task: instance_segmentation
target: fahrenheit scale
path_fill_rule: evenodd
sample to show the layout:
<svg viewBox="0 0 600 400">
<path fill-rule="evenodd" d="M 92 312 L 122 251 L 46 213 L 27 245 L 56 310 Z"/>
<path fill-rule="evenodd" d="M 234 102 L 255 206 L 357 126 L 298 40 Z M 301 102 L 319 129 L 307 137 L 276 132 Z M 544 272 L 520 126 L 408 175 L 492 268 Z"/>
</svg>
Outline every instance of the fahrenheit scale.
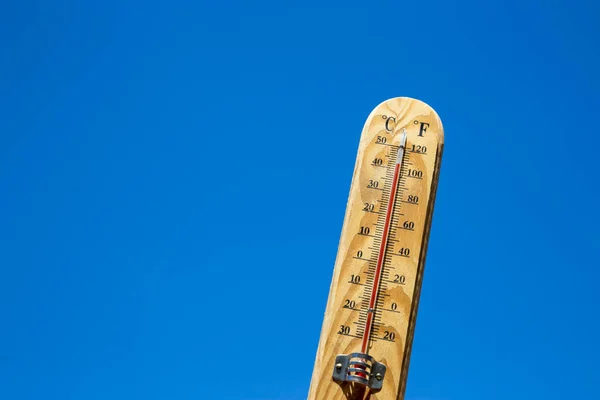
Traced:
<svg viewBox="0 0 600 400">
<path fill-rule="evenodd" d="M 416 317 L 444 141 L 442 124 L 437 114 L 431 107 L 419 100 L 405 97 L 399 97 L 384 101 L 371 112 L 362 131 L 329 295 L 308 396 L 308 400 L 349 400 L 369 398 L 373 400 L 402 400 L 404 396 Z"/>
</svg>

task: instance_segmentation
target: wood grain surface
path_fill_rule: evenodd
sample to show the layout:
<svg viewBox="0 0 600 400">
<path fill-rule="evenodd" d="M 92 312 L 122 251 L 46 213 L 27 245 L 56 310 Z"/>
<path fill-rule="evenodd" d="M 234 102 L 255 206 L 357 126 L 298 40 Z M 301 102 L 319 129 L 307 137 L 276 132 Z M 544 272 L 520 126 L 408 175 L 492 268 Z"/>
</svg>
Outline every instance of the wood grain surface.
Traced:
<svg viewBox="0 0 600 400">
<path fill-rule="evenodd" d="M 436 112 L 421 100 L 404 97 L 385 100 L 370 113 L 362 131 L 346 210 L 308 396 L 308 400 L 349 400 L 369 398 L 373 400 L 403 400 L 405 390 L 418 305 L 444 140 L 442 123 Z M 369 296 L 372 290 L 379 290 L 379 294 L 368 352 L 378 362 L 385 364 L 387 368 L 381 390 L 373 392 L 358 384 L 345 382 L 341 384 L 332 379 L 336 355 L 361 351 Z M 396 159 L 401 133 L 404 129 L 407 136 L 406 152 L 402 165 L 383 270 L 379 289 L 372 288 L 377 254 L 381 245 L 381 233 L 392 180 L 390 172 Z"/>
</svg>

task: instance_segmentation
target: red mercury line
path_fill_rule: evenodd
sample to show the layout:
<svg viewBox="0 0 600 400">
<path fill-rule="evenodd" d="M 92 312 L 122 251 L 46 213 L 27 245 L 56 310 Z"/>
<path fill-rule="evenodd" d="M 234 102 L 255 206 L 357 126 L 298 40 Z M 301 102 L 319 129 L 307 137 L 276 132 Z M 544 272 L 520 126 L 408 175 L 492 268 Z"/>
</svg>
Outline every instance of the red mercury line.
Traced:
<svg viewBox="0 0 600 400">
<path fill-rule="evenodd" d="M 406 144 L 406 131 L 403 130 L 394 172 L 389 200 L 387 208 L 384 227 L 375 272 L 365 327 L 362 343 L 361 352 L 367 354 L 371 334 L 371 330 L 375 313 L 375 306 L 379 291 L 379 285 L 383 270 L 384 257 L 386 252 L 389 233 L 392 216 L 393 207 L 395 200 L 400 172 Z"/>
</svg>

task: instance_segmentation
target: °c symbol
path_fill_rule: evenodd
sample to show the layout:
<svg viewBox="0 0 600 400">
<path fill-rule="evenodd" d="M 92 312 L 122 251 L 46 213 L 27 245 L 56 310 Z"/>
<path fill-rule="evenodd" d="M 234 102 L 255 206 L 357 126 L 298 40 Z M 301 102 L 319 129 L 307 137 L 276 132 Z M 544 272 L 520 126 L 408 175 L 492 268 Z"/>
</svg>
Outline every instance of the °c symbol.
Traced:
<svg viewBox="0 0 600 400">
<path fill-rule="evenodd" d="M 396 119 L 395 117 L 389 117 L 386 122 L 385 125 L 385 127 L 386 131 L 391 132 L 393 131 L 393 127 L 390 127 L 389 124 L 391 120 L 395 125 Z"/>
</svg>

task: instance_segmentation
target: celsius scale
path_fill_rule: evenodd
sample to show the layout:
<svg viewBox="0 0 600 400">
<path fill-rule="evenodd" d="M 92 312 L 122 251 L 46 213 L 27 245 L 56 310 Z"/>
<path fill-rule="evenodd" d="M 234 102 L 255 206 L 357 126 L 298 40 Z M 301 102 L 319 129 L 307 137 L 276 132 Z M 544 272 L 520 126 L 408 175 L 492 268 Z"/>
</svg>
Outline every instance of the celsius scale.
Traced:
<svg viewBox="0 0 600 400">
<path fill-rule="evenodd" d="M 403 400 L 404 396 L 430 229 L 444 143 L 443 127 L 440 118 L 430 106 L 419 100 L 405 97 L 388 99 L 378 105 L 368 117 L 361 134 L 352 181 L 310 386 L 308 400 Z"/>
</svg>

